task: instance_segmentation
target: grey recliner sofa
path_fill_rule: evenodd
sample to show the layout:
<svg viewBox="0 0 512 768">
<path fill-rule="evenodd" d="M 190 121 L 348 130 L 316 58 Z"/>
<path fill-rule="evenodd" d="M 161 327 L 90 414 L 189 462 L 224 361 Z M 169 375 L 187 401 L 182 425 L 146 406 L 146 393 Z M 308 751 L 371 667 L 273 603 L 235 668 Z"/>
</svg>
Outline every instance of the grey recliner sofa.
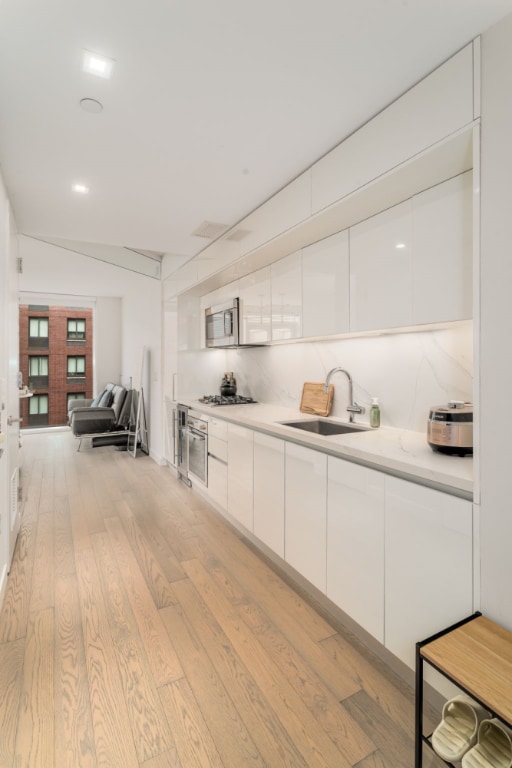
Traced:
<svg viewBox="0 0 512 768">
<path fill-rule="evenodd" d="M 80 448 L 82 439 L 86 437 L 92 437 L 92 446 L 105 445 L 127 445 L 131 417 L 133 390 L 128 390 L 121 386 L 110 383 L 93 399 L 71 399 L 68 406 L 68 422 L 74 436 L 80 440 L 78 451 Z"/>
</svg>

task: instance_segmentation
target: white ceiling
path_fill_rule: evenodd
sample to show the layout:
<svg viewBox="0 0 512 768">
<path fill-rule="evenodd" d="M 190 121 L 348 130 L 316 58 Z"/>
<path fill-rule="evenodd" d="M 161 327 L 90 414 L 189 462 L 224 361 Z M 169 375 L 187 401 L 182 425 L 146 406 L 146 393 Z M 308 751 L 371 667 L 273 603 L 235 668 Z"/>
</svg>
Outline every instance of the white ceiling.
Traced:
<svg viewBox="0 0 512 768">
<path fill-rule="evenodd" d="M 191 233 L 205 220 L 231 226 L 475 36 L 512 11 L 512 0 L 260 0 L 251 3 L 235 0 L 0 0 L 0 164 L 20 232 L 30 235 L 129 247 L 192 257 L 209 243 Z M 82 49 L 107 55 L 116 61 L 112 78 L 107 81 L 81 72 Z M 82 98 L 97 98 L 105 107 L 99 115 L 86 112 L 78 105 Z M 89 196 L 76 196 L 70 186 L 77 181 L 90 185 Z"/>
</svg>

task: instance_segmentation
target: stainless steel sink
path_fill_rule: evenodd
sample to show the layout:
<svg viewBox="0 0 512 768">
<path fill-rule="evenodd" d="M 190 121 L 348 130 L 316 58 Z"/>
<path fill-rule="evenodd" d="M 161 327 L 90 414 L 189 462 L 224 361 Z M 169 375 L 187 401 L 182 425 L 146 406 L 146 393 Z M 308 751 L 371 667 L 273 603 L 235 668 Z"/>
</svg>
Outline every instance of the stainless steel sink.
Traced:
<svg viewBox="0 0 512 768">
<path fill-rule="evenodd" d="M 324 436 L 330 436 L 368 431 L 369 427 L 347 423 L 343 424 L 321 419 L 310 419 L 306 420 L 298 420 L 287 422 L 281 422 L 282 425 Z"/>
</svg>

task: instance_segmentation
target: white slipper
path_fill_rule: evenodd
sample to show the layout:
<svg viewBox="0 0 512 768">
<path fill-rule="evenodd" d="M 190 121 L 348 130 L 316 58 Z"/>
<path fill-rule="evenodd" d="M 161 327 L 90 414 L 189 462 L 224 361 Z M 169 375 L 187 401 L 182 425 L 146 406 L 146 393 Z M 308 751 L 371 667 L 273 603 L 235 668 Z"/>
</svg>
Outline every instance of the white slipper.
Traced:
<svg viewBox="0 0 512 768">
<path fill-rule="evenodd" d="M 466 753 L 462 759 L 462 768 L 512 768 L 512 731 L 497 719 L 483 720 L 479 727 L 477 744 Z"/>
<path fill-rule="evenodd" d="M 442 719 L 432 735 L 432 746 L 435 752 L 446 762 L 457 762 L 476 744 L 478 735 L 479 725 L 484 719 L 488 717 L 488 713 L 479 705 L 466 696 L 460 695 L 446 702 L 443 708 Z"/>
</svg>

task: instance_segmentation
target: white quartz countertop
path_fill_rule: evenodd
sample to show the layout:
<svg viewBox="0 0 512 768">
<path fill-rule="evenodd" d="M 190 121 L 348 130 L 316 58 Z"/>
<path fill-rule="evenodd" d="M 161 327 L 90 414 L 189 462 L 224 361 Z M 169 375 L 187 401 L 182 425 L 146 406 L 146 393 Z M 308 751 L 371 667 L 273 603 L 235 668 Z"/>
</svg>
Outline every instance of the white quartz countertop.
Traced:
<svg viewBox="0 0 512 768">
<path fill-rule="evenodd" d="M 473 491 L 473 457 L 451 456 L 434 452 L 427 443 L 426 433 L 383 427 L 362 432 L 327 437 L 285 426 L 279 422 L 317 418 L 296 410 L 263 403 L 247 405 L 211 407 L 192 400 L 179 400 L 184 404 L 211 417 L 235 423 L 346 459 L 424 484 L 431 485 L 445 491 L 470 497 Z M 340 419 L 329 417 L 329 421 L 343 423 Z"/>
</svg>

